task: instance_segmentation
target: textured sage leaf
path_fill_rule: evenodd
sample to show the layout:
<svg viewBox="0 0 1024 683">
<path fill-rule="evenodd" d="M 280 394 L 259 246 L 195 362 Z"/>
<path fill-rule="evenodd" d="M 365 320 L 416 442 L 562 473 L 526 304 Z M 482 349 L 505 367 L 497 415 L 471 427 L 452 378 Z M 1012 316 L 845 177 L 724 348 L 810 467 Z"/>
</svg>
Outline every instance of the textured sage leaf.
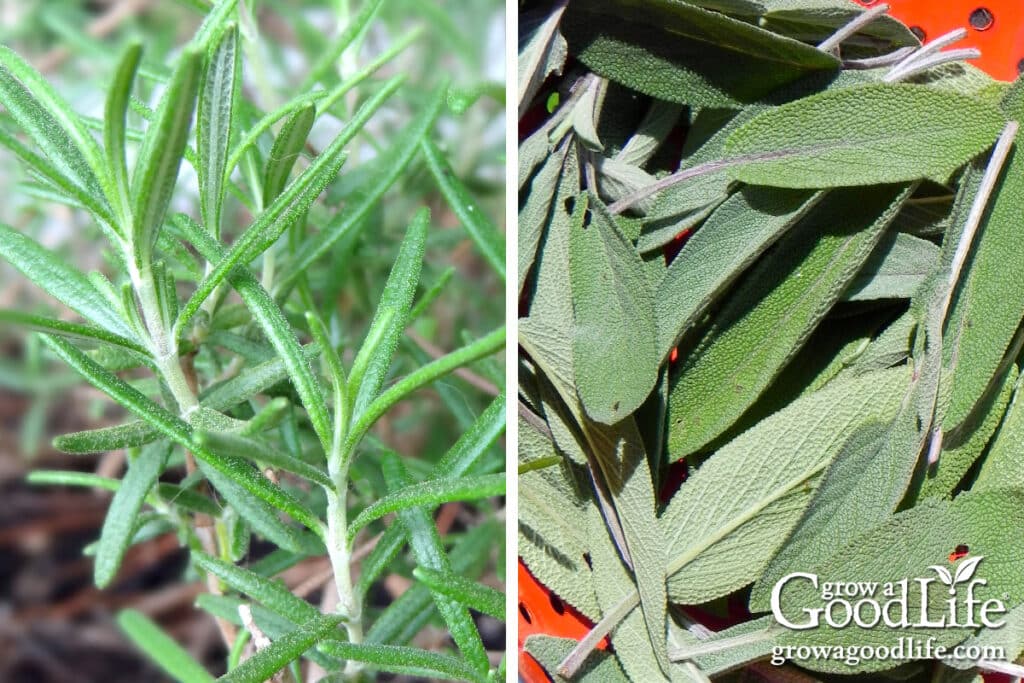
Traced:
<svg viewBox="0 0 1024 683">
<path fill-rule="evenodd" d="M 684 675 L 688 673 L 684 668 L 687 664 L 699 667 L 700 672 L 709 676 L 723 673 L 766 657 L 771 651 L 782 631 L 781 627 L 767 616 L 739 623 L 721 631 L 706 634 L 706 628 L 698 624 L 688 631 L 671 623 L 669 632 L 670 655 L 674 661 L 673 673 Z M 702 637 L 697 637 L 696 633 L 701 633 Z M 682 655 L 689 655 L 684 660 Z"/>
<path fill-rule="evenodd" d="M 1016 607 L 1024 598 L 1024 580 L 1019 571 L 1019 559 L 1024 551 L 1024 539 L 1016 531 L 1024 521 L 1024 496 L 1018 488 L 964 493 L 951 502 L 931 499 L 892 517 L 885 523 L 858 538 L 821 565 L 807 570 L 817 574 L 820 581 L 895 582 L 906 579 L 936 577 L 930 566 L 948 566 L 948 554 L 959 545 L 968 545 L 971 558 L 983 558 L 977 569 L 977 576 L 986 580 L 988 585 L 975 585 L 974 597 L 979 600 L 1000 599 L 1009 608 Z M 895 646 L 900 638 L 932 638 L 933 646 L 950 646 L 967 638 L 973 630 L 960 627 L 893 629 L 882 624 L 870 629 L 833 629 L 823 623 L 821 627 L 785 633 L 780 642 L 787 645 L 822 645 Z M 821 605 L 820 591 L 803 580 L 787 584 L 780 597 L 781 612 L 790 620 L 805 618 L 802 608 Z M 933 621 L 948 610 L 948 592 L 936 584 L 929 592 L 928 615 Z M 850 667 L 840 660 L 810 659 L 801 661 L 801 665 L 816 671 L 851 673 Z M 891 658 L 882 660 L 864 659 L 855 671 L 878 671 L 895 667 L 900 660 Z M 908 597 L 908 614 L 917 614 L 921 609 L 920 591 L 910 590 Z"/>
<path fill-rule="evenodd" d="M 179 645 L 156 624 L 140 612 L 132 609 L 120 611 L 117 617 L 118 626 L 138 648 L 147 654 L 168 676 L 181 683 L 212 683 L 214 679 L 184 648 Z"/>
<path fill-rule="evenodd" d="M 419 565 L 443 572 L 452 572 L 451 561 L 443 547 L 433 519 L 421 508 L 409 508 L 398 511 L 398 518 L 405 529 L 407 540 Z M 451 599 L 434 593 L 435 605 L 444 618 L 454 641 L 471 667 L 481 674 L 489 670 L 489 663 L 479 634 L 466 607 Z M 387 454 L 382 461 L 381 466 L 389 488 L 394 491 L 408 487 L 411 482 L 403 464 L 396 454 Z"/>
<path fill-rule="evenodd" d="M 239 666 L 218 679 L 224 683 L 262 683 L 272 677 L 291 662 L 297 659 L 307 650 L 317 643 L 339 633 L 337 628 L 343 619 L 342 615 L 321 615 L 301 625 L 290 633 L 278 639 L 246 660 Z"/>
<path fill-rule="evenodd" d="M 458 179 L 447 160 L 430 137 L 424 137 L 420 144 L 429 168 L 446 200 L 489 265 L 504 281 L 505 275 L 505 247 L 504 240 L 497 227 L 472 197 L 462 181 Z"/>
<path fill-rule="evenodd" d="M 621 529 L 639 594 L 641 623 L 646 626 L 647 640 L 652 648 L 656 665 L 665 673 L 668 668 L 667 651 L 665 642 L 666 616 L 666 547 L 658 526 L 656 496 L 650 463 L 635 421 L 630 417 L 610 427 L 582 420 L 581 426 L 588 446 L 601 473 Z M 595 574 L 595 588 L 600 602 L 602 589 Z M 607 611 L 612 605 L 605 603 L 602 611 Z"/>
<path fill-rule="evenodd" d="M 126 155 L 126 119 L 131 91 L 142 54 L 142 44 L 135 43 L 129 46 L 120 60 L 106 101 L 104 115 L 104 147 L 111 175 L 121 200 L 122 219 L 127 219 L 130 208 L 127 202 L 130 195 Z"/>
<path fill-rule="evenodd" d="M 137 456 L 128 458 L 127 470 L 107 512 L 102 529 L 95 559 L 94 580 L 98 588 L 106 587 L 114 578 L 132 538 L 138 515 L 146 498 L 162 472 L 168 457 L 170 450 L 165 444 L 155 444 L 141 450 Z"/>
<path fill-rule="evenodd" d="M 687 240 L 682 249 L 669 266 L 660 284 L 655 287 L 658 330 L 657 356 L 662 360 L 713 300 L 751 264 L 758 256 L 814 206 L 821 197 L 804 191 L 783 191 L 749 187 L 734 194 L 714 211 L 695 234 Z"/>
<path fill-rule="evenodd" d="M 493 474 L 491 475 L 468 476 L 455 479 L 439 479 L 413 484 L 405 488 L 391 492 L 365 508 L 349 523 L 348 535 L 350 542 L 360 530 L 370 523 L 390 513 L 409 508 L 420 507 L 454 501 L 468 501 L 502 495 L 505 493 L 505 474 Z"/>
<path fill-rule="evenodd" d="M 420 277 L 426 240 L 430 222 L 430 211 L 424 207 L 418 211 L 411 221 L 393 264 L 362 346 L 353 363 L 353 370 L 349 377 L 348 394 L 355 398 L 351 413 L 353 418 L 358 420 L 372 401 L 378 396 L 392 362 L 399 341 L 408 323 L 411 308 Z"/>
<path fill-rule="evenodd" d="M 847 287 L 910 192 L 909 188 L 889 185 L 867 190 L 842 189 L 830 192 L 752 269 L 716 316 L 710 328 L 694 347 L 682 352 L 682 363 L 670 386 L 668 447 L 676 457 L 694 452 L 724 432 L 757 399 L 790 360 Z"/>
<path fill-rule="evenodd" d="M 557 27 L 568 2 L 563 1 L 556 4 L 540 25 L 535 27 L 528 35 L 520 38 L 522 44 L 518 52 L 518 116 L 522 117 L 540 87 L 551 73 L 561 74 L 567 55 L 567 43 Z M 521 16 L 521 22 L 525 24 L 528 15 Z"/>
<path fill-rule="evenodd" d="M 643 272 L 641 259 L 632 245 L 617 228 L 613 218 L 599 200 L 591 198 L 589 205 L 590 225 L 574 225 L 570 238 L 569 265 L 573 310 L 573 359 L 579 399 L 588 415 L 599 423 L 612 424 L 633 413 L 653 389 L 657 377 L 659 360 L 655 349 L 656 329 L 653 297 Z"/>
<path fill-rule="evenodd" d="M 982 627 L 978 632 L 963 643 L 964 647 L 1001 648 L 1007 661 L 1016 661 L 1024 650 L 1024 604 L 1015 607 L 1000 619 L 1006 624 L 999 628 L 992 628 Z M 945 662 L 950 666 L 960 669 L 966 669 L 977 664 L 970 660 L 955 659 Z"/>
<path fill-rule="evenodd" d="M 901 468 L 905 487 L 918 453 L 891 453 L 887 448 L 890 430 L 895 427 L 894 423 L 866 423 L 854 431 L 824 473 L 806 511 L 776 555 L 771 560 L 751 591 L 750 608 L 754 612 L 767 611 L 772 588 L 779 579 L 794 571 L 804 571 L 827 560 L 853 538 L 881 523 L 888 517 L 902 492 L 901 488 L 894 503 L 888 487 L 878 486 L 877 473 L 889 468 Z M 901 456 L 910 458 L 910 466 L 892 461 Z"/>
<path fill-rule="evenodd" d="M 580 195 L 580 172 L 577 149 L 574 143 L 568 145 L 564 152 L 564 159 L 546 228 L 538 237 L 540 247 L 537 253 L 532 298 L 528 312 L 530 320 L 557 330 L 567 336 L 571 334 L 573 315 L 570 281 L 570 236 L 575 225 L 577 230 L 582 229 L 587 204 L 585 195 Z"/>
<path fill-rule="evenodd" d="M 286 618 L 296 625 L 300 625 L 316 617 L 319 613 L 316 607 L 295 595 L 279 580 L 272 580 L 259 575 L 252 571 L 218 559 L 194 550 L 191 556 L 194 563 L 202 569 L 215 575 L 231 588 L 258 601 L 274 612 Z"/>
<path fill-rule="evenodd" d="M 275 139 L 268 158 L 263 183 L 263 205 L 270 205 L 286 186 L 288 178 L 295 163 L 304 150 L 309 133 L 316 118 L 316 105 L 310 102 L 289 116 Z"/>
<path fill-rule="evenodd" d="M 112 308 L 108 300 L 84 274 L 68 265 L 55 255 L 30 238 L 6 225 L 0 224 L 0 255 L 24 275 L 53 297 L 87 319 L 114 334 L 135 341 L 136 337 L 127 324 Z"/>
<path fill-rule="evenodd" d="M 634 609 L 610 632 L 610 639 L 618 660 L 629 677 L 633 681 L 668 682 L 667 671 L 669 666 L 667 658 L 666 627 L 664 620 L 655 636 L 649 632 L 641 609 Z M 612 611 L 621 601 L 629 599 L 635 588 L 633 577 L 623 564 L 601 516 L 596 508 L 591 508 L 587 518 L 586 537 L 590 555 L 595 592 L 603 615 Z M 635 563 L 643 562 L 646 558 L 636 558 Z M 652 637 L 657 637 L 660 643 L 655 643 Z M 662 592 L 665 585 L 662 579 Z"/>
<path fill-rule="evenodd" d="M 200 53 L 186 50 L 182 55 L 148 130 L 134 168 L 131 185 L 132 203 L 132 225 L 130 237 L 137 265 L 148 267 L 178 178 L 179 167 L 187 145 L 201 76 L 202 57 Z"/>
<path fill-rule="evenodd" d="M 430 131 L 440 113 L 444 101 L 445 87 L 438 87 L 416 118 L 407 125 L 403 134 L 390 149 L 382 153 L 373 173 L 366 178 L 348 199 L 346 211 L 341 212 L 324 229 L 317 239 L 306 242 L 299 249 L 291 266 L 292 272 L 283 278 L 286 283 L 292 282 L 298 274 L 306 269 L 317 259 L 327 253 L 337 240 L 360 228 L 369 214 L 388 190 L 404 172 L 420 147 L 420 143 Z"/>
<path fill-rule="evenodd" d="M 822 473 L 856 429 L 865 424 L 891 420 L 896 414 L 910 378 L 906 368 L 895 368 L 843 381 L 832 381 L 824 389 L 797 400 L 731 441 L 712 456 L 682 486 L 661 517 L 661 526 L 668 548 L 669 594 L 674 601 L 693 605 L 727 594 L 756 579 L 800 518 Z"/>
<path fill-rule="evenodd" d="M 891 232 L 884 236 L 862 269 L 853 280 L 844 294 L 844 299 L 850 301 L 861 301 L 877 299 L 910 299 L 927 277 L 939 268 L 939 248 L 929 241 L 901 233 Z"/>
<path fill-rule="evenodd" d="M 732 133 L 725 147 L 726 157 L 735 163 L 731 176 L 743 182 L 793 188 L 821 188 L 903 182 L 927 177 L 943 179 L 994 142 L 1004 124 L 1004 117 L 996 107 L 979 100 L 918 85 L 880 83 L 836 89 L 803 98 L 763 112 Z"/>
<path fill-rule="evenodd" d="M 570 653 L 577 643 L 575 640 L 544 635 L 529 635 L 524 645 L 525 651 L 539 662 L 556 683 L 565 683 L 569 680 L 557 675 L 556 670 L 560 662 Z M 597 649 L 588 657 L 577 675 L 571 679 L 575 681 L 618 683 L 626 683 L 630 682 L 614 654 Z"/>
<path fill-rule="evenodd" d="M 1018 378 L 1017 368 L 1013 367 L 1003 380 L 1002 386 L 992 386 L 979 404 L 979 408 L 955 432 L 945 435 L 937 464 L 928 467 L 924 474 L 919 497 L 933 496 L 952 497 L 964 477 L 982 454 L 998 428 L 1001 434 L 1014 412 L 1007 409 Z M 1013 475 L 1019 469 L 1015 463 L 1011 469 L 1006 467 L 1006 461 L 1016 463 L 1016 446 L 1007 449 L 1005 440 L 1001 446 L 994 439 L 972 489 L 980 490 L 986 487 L 1011 485 L 1019 480 Z M 1004 470 L 999 477 L 988 479 L 999 470 Z M 1006 450 L 1014 454 L 1008 458 Z M 990 465 L 997 462 L 1001 465 Z"/>
<path fill-rule="evenodd" d="M 226 27 L 210 54 L 200 85 L 196 129 L 197 173 L 199 178 L 200 200 L 200 212 L 203 224 L 213 235 L 220 235 L 221 212 L 225 189 L 224 180 L 228 149 L 232 136 L 236 100 L 241 77 L 239 47 L 237 26 Z"/>
<path fill-rule="evenodd" d="M 643 119 L 638 126 L 636 131 L 614 156 L 614 160 L 627 164 L 642 166 L 651 158 L 677 123 L 683 109 L 680 105 L 659 100 L 653 100 Z"/>
<path fill-rule="evenodd" d="M 959 425 L 968 415 L 992 380 L 1024 316 L 1024 259 L 1019 258 L 1018 218 L 1024 210 L 1024 155 L 1019 138 L 1004 166 L 996 189 L 988 204 L 960 276 L 949 316 L 950 320 L 963 320 L 957 335 L 950 335 L 950 352 L 955 360 L 949 405 L 943 419 L 943 428 L 947 431 Z M 1005 98 L 1003 106 L 1008 116 L 1016 121 L 1024 118 L 1024 103 L 1020 94 L 1024 87 L 1019 80 Z"/>
<path fill-rule="evenodd" d="M 444 573 L 423 567 L 416 567 L 413 571 L 413 576 L 429 587 L 432 591 L 441 593 L 464 604 L 474 610 L 501 620 L 505 620 L 505 595 L 499 591 L 485 585 L 471 581 L 453 573 Z"/>
<path fill-rule="evenodd" d="M 598 0 L 570 4 L 561 24 L 572 54 L 596 73 L 647 95 L 668 101 L 711 107 L 732 107 L 751 102 L 808 73 L 838 69 L 838 62 L 834 57 L 803 43 L 767 31 L 747 23 L 679 1 Z"/>
<path fill-rule="evenodd" d="M 61 359 L 95 386 L 134 414 L 148 423 L 162 435 L 193 451 L 199 460 L 204 460 L 226 477 L 230 478 L 254 496 L 285 512 L 315 532 L 320 533 L 321 523 L 314 513 L 293 497 L 243 463 L 218 457 L 193 439 L 187 424 L 99 365 L 74 346 L 62 339 L 50 336 L 43 336 L 44 341 Z"/>
<path fill-rule="evenodd" d="M 326 641 L 319 647 L 326 653 L 347 660 L 363 662 L 378 670 L 430 680 L 452 680 L 480 683 L 489 680 L 462 660 L 451 656 L 410 647 L 372 644 L 358 644 L 336 641 Z"/>
<path fill-rule="evenodd" d="M 1010 486 L 1024 487 L 1024 475 L 1020 463 L 1020 446 L 1024 432 L 1024 400 L 1021 396 L 1020 382 L 1013 383 L 1011 379 L 1006 384 L 1015 387 L 1012 400 L 1004 415 L 981 466 L 976 480 L 971 488 L 978 491 Z M 994 413 L 1003 412 L 997 409 L 989 412 Z M 1017 373 L 1011 373 L 1008 379 L 1014 377 Z"/>
<path fill-rule="evenodd" d="M 565 601 L 595 622 L 601 617 L 591 577 L 591 569 L 585 559 L 588 549 L 585 537 L 578 532 L 586 524 L 588 507 L 593 506 L 593 501 L 582 496 L 570 463 L 566 462 L 559 466 L 525 473 L 519 477 L 521 502 L 517 520 L 519 537 L 518 552 L 531 572 Z M 555 454 L 554 446 L 532 427 L 519 420 L 519 457 L 532 459 Z"/>
</svg>

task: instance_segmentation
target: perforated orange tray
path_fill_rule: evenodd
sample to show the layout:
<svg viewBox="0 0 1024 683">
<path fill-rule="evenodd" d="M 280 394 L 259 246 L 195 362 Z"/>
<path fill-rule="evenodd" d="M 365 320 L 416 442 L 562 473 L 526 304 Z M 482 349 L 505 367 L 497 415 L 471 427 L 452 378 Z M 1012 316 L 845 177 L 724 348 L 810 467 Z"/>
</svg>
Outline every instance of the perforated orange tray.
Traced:
<svg viewBox="0 0 1024 683">
<path fill-rule="evenodd" d="M 976 47 L 982 52 L 981 58 L 969 61 L 996 79 L 1013 82 L 1024 68 L 1024 0 L 888 0 L 889 14 L 906 24 L 923 42 L 962 27 L 968 29 L 968 36 L 955 45 L 959 48 Z M 877 5 L 882 0 L 855 0 L 864 7 Z"/>
</svg>

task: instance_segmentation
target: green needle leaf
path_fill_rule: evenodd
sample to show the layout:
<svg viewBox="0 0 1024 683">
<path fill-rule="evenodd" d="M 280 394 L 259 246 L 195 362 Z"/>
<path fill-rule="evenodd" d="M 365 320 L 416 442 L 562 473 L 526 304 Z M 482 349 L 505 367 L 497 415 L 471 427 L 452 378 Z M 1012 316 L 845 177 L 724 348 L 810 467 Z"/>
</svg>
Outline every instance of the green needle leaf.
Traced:
<svg viewBox="0 0 1024 683">
<path fill-rule="evenodd" d="M 126 322 L 117 315 L 106 298 L 83 273 L 67 265 L 54 254 L 7 225 L 0 224 L 0 255 L 28 278 L 56 299 L 84 317 L 110 332 L 123 338 L 134 340 L 135 336 L 130 330 Z"/>
<path fill-rule="evenodd" d="M 451 680 L 481 682 L 486 681 L 486 677 L 457 658 L 416 648 L 388 645 L 355 644 L 336 641 L 326 641 L 320 645 L 320 649 L 325 653 L 342 659 L 363 662 L 378 670 L 432 680 Z"/>
<path fill-rule="evenodd" d="M 263 477 L 250 466 L 233 459 L 219 457 L 194 439 L 187 424 L 111 373 L 66 341 L 46 334 L 42 339 L 58 356 L 95 386 L 168 438 L 194 452 L 197 458 L 207 461 L 212 467 L 234 481 L 250 493 L 289 515 L 319 535 L 322 524 L 315 514 L 292 496 Z"/>
<path fill-rule="evenodd" d="M 0 101 L 47 158 L 75 185 L 87 194 L 106 198 L 100 202 L 105 208 L 116 194 L 107 177 L 107 167 L 102 152 L 80 118 L 40 74 L 15 53 L 5 46 L 0 46 Z"/>
<path fill-rule="evenodd" d="M 199 52 L 186 51 L 182 56 L 156 112 L 156 117 L 147 129 L 145 139 L 137 160 L 132 180 L 133 218 L 131 240 L 137 265 L 149 265 L 177 179 L 180 165 L 187 143 L 199 84 L 202 56 Z"/>
<path fill-rule="evenodd" d="M 162 670 L 179 683 L 212 683 L 215 679 L 204 669 L 179 645 L 172 639 L 156 624 L 140 612 L 128 608 L 117 615 L 117 623 L 135 645 L 159 665 Z"/>
<path fill-rule="evenodd" d="M 144 501 L 162 473 L 171 449 L 167 444 L 155 444 L 143 449 L 138 456 L 129 458 L 127 471 L 108 509 L 101 533 L 95 559 L 94 578 L 97 587 L 104 588 L 114 579 L 126 551 L 131 542 L 138 516 Z"/>
<path fill-rule="evenodd" d="M 494 224 L 473 199 L 464 185 L 455 175 L 448 161 L 430 138 L 424 137 L 421 144 L 428 166 L 445 198 L 486 260 L 501 277 L 505 280 L 505 250 L 504 239 Z"/>
<path fill-rule="evenodd" d="M 499 591 L 487 586 L 474 582 L 452 573 L 444 573 L 423 567 L 415 567 L 413 571 L 413 576 L 428 586 L 432 591 L 440 593 L 458 601 L 470 608 L 503 621 L 505 620 L 505 595 Z"/>
<path fill-rule="evenodd" d="M 201 217 L 204 226 L 215 235 L 220 235 L 221 210 L 224 196 L 224 180 L 228 146 L 232 136 L 235 101 L 241 75 L 238 45 L 238 28 L 232 25 L 226 28 L 211 55 L 200 86 L 196 132 Z"/>
<path fill-rule="evenodd" d="M 319 614 L 317 608 L 295 595 L 280 581 L 274 581 L 248 570 L 210 556 L 198 551 L 192 551 L 192 559 L 201 569 L 216 576 L 232 588 L 258 601 L 274 612 L 299 625 L 316 618 Z"/>
<path fill-rule="evenodd" d="M 407 508 L 397 513 L 406 532 L 406 538 L 419 564 L 428 568 L 450 573 L 452 569 L 450 560 L 443 546 L 433 519 L 423 508 Z M 448 627 L 453 639 L 471 666 L 481 674 L 489 670 L 489 662 L 478 631 L 467 609 L 456 601 L 435 593 L 434 600 Z M 404 465 L 396 453 L 384 453 L 382 461 L 382 468 L 389 487 L 392 491 L 404 489 L 411 484 Z"/>
<path fill-rule="evenodd" d="M 131 92 L 142 54 L 142 44 L 135 43 L 129 46 L 122 57 L 117 69 L 106 101 L 104 120 L 104 145 L 110 172 L 119 194 L 122 228 L 130 222 L 129 183 L 126 156 L 126 119 Z"/>
<path fill-rule="evenodd" d="M 135 342 L 97 327 L 58 320 L 12 310 L 0 310 L 0 323 L 9 323 L 37 331 L 57 334 L 68 337 L 90 341 L 97 341 L 118 346 L 136 353 L 148 360 L 149 351 Z"/>
<path fill-rule="evenodd" d="M 355 420 L 361 417 L 367 406 L 378 394 L 384 382 L 400 339 L 407 325 L 416 289 L 419 282 L 431 212 L 423 207 L 415 215 L 408 228 L 387 280 L 365 340 L 354 361 L 347 394 L 355 397 L 351 413 Z"/>
<path fill-rule="evenodd" d="M 262 683 L 270 678 L 317 643 L 337 633 L 337 626 L 343 621 L 340 615 L 323 615 L 306 622 L 290 633 L 278 639 L 265 649 L 259 651 L 236 668 L 217 680 L 225 683 Z"/>
<path fill-rule="evenodd" d="M 363 415 L 354 423 L 348 438 L 349 450 L 362 438 L 372 425 L 396 403 L 414 391 L 427 385 L 463 366 L 492 354 L 502 349 L 505 341 L 505 328 L 503 326 L 489 334 L 414 371 L 397 382 L 375 399 L 368 407 Z"/>
<path fill-rule="evenodd" d="M 303 151 L 310 131 L 316 118 L 316 105 L 310 102 L 290 116 L 275 139 L 268 158 L 263 187 L 264 191 L 263 204 L 268 206 L 284 189 L 294 164 Z"/>
<path fill-rule="evenodd" d="M 371 210 L 403 173 L 419 148 L 419 144 L 433 127 L 443 105 L 445 88 L 439 87 L 415 119 L 407 125 L 403 136 L 395 142 L 391 149 L 381 155 L 373 173 L 354 191 L 345 211 L 338 214 L 338 219 L 328 224 L 316 240 L 306 242 L 300 249 L 290 267 L 291 271 L 283 279 L 283 284 L 290 284 L 317 259 L 328 252 L 338 239 L 361 226 Z"/>
<path fill-rule="evenodd" d="M 426 505 L 436 505 L 447 502 L 477 500 L 505 494 L 505 474 L 494 474 L 452 479 L 437 479 L 418 483 L 390 493 L 364 509 L 349 525 L 348 536 L 350 542 L 360 530 L 372 522 L 390 513 Z"/>
</svg>

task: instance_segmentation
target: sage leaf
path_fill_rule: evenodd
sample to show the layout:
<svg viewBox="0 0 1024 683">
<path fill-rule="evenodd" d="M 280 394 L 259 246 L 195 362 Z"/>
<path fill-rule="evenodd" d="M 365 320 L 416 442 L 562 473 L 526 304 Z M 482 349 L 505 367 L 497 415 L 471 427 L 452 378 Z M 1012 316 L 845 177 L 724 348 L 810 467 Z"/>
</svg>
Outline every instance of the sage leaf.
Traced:
<svg viewBox="0 0 1024 683">
<path fill-rule="evenodd" d="M 570 238 L 569 265 L 573 310 L 573 361 L 579 398 L 588 415 L 598 422 L 612 425 L 635 411 L 653 389 L 658 374 L 658 360 L 655 347 L 656 329 L 653 298 L 643 273 L 641 259 L 631 244 L 616 227 L 614 220 L 599 200 L 591 198 L 589 206 L 590 225 L 574 225 Z"/>
<path fill-rule="evenodd" d="M 539 26 L 529 33 L 527 37 L 521 39 L 518 61 L 518 115 L 522 117 L 544 80 L 552 73 L 561 73 L 567 56 L 567 45 L 557 26 L 568 3 L 567 0 L 558 3 Z M 526 20 L 524 15 L 521 20 Z"/>
<path fill-rule="evenodd" d="M 968 545 L 972 558 L 983 558 L 977 572 L 989 583 L 976 586 L 975 597 L 982 601 L 998 597 L 1009 608 L 1017 606 L 1024 598 L 1024 582 L 1018 570 L 1020 553 L 1024 552 L 1024 540 L 1015 531 L 1024 520 L 1024 496 L 1019 489 L 1002 489 L 996 491 L 968 492 L 951 501 L 931 499 L 895 515 L 886 522 L 858 538 L 813 571 L 821 581 L 851 580 L 874 582 L 895 582 L 909 578 L 933 576 L 930 565 L 948 565 L 948 553 L 958 545 Z M 826 625 L 808 630 L 785 632 L 779 643 L 787 645 L 846 645 L 855 643 L 876 646 L 893 646 L 903 637 L 925 638 L 934 637 L 934 645 L 951 646 L 971 635 L 972 629 L 957 627 L 934 629 L 913 627 L 894 629 L 882 623 L 871 629 L 833 629 Z M 780 595 L 781 613 L 795 623 L 805 615 L 800 608 L 820 604 L 820 593 L 804 581 L 787 583 Z M 928 615 L 933 621 L 948 610 L 948 592 L 934 586 L 929 592 Z M 815 671 L 850 673 L 850 669 L 843 661 L 807 659 L 800 664 Z M 867 672 L 889 669 L 899 664 L 899 659 L 862 660 L 856 670 Z M 918 614 L 921 609 L 920 591 L 910 590 L 908 597 L 908 614 Z M 905 543 L 911 533 L 914 542 Z"/>
<path fill-rule="evenodd" d="M 733 195 L 717 208 L 694 235 L 688 239 L 655 288 L 658 293 L 656 304 L 658 331 L 657 356 L 663 360 L 711 302 L 778 238 L 812 208 L 821 197 L 802 191 L 782 191 L 753 187 L 747 187 Z"/>
<path fill-rule="evenodd" d="M 864 301 L 878 299 L 910 299 L 926 279 L 939 268 L 939 248 L 930 242 L 904 233 L 891 232 L 884 236 L 862 269 L 852 281 L 843 296 L 846 301 Z"/>
<path fill-rule="evenodd" d="M 1018 257 L 1017 218 L 1024 209 L 1024 155 L 1019 138 L 1004 165 L 997 187 L 987 207 L 960 276 L 949 316 L 950 320 L 963 320 L 957 334 L 949 334 L 950 353 L 955 360 L 949 406 L 943 418 L 943 429 L 948 431 L 961 423 L 979 400 L 994 376 L 1024 316 L 1024 266 Z M 1003 106 L 1009 116 L 1018 121 L 1024 118 L 1024 103 L 1019 93 L 1024 87 L 1019 81 L 1006 96 Z"/>
<path fill-rule="evenodd" d="M 909 380 L 907 368 L 894 368 L 843 381 L 836 380 L 822 389 L 796 401 L 723 446 L 690 477 L 672 499 L 660 520 L 669 556 L 669 594 L 674 601 L 686 604 L 698 604 L 728 593 L 758 578 L 810 502 L 812 491 L 826 468 L 855 430 L 865 424 L 890 421 L 896 415 Z"/>
<path fill-rule="evenodd" d="M 712 325 L 695 347 L 682 352 L 683 363 L 670 385 L 668 442 L 671 452 L 679 456 L 693 453 L 721 434 L 752 405 L 801 346 L 839 297 L 862 265 L 910 192 L 906 187 L 884 186 L 867 191 L 848 189 L 834 191 L 826 195 L 803 220 L 781 240 L 749 274 L 718 313 Z"/>
<path fill-rule="evenodd" d="M 659 99 L 705 107 L 734 107 L 751 102 L 811 72 L 837 70 L 838 62 L 834 57 L 803 43 L 767 31 L 748 23 L 697 7 L 690 3 L 661 0 L 651 3 L 641 3 L 636 0 L 571 3 L 561 23 L 572 54 L 596 73 L 645 94 Z"/>
<path fill-rule="evenodd" d="M 1004 415 L 989 449 L 983 461 L 972 489 L 980 491 L 1011 486 L 1024 487 L 1024 476 L 1019 465 L 1020 434 L 1024 434 L 1024 401 L 1021 397 L 1020 382 L 1007 381 L 1000 395 L 1005 407 L 1005 399 L 1004 395 L 1007 385 L 1014 387 L 1012 400 Z M 1003 412 L 997 408 L 989 412 L 997 415 Z M 1007 380 L 1013 380 L 1015 373 L 1011 373 Z"/>
<path fill-rule="evenodd" d="M 928 177 L 943 179 L 994 142 L 1006 121 L 998 109 L 981 100 L 916 85 L 883 83 L 830 90 L 764 111 L 732 133 L 725 146 L 726 158 L 735 163 L 731 176 L 746 183 L 795 188 L 835 187 L 904 182 Z"/>
<path fill-rule="evenodd" d="M 529 635 L 524 645 L 524 650 L 538 661 L 557 683 L 563 683 L 568 680 L 556 674 L 558 664 L 572 651 L 576 644 L 576 640 L 543 635 Z M 610 683 L 627 683 L 631 680 L 626 675 L 614 654 L 602 651 L 594 651 L 586 660 L 574 680 L 599 681 Z"/>
</svg>

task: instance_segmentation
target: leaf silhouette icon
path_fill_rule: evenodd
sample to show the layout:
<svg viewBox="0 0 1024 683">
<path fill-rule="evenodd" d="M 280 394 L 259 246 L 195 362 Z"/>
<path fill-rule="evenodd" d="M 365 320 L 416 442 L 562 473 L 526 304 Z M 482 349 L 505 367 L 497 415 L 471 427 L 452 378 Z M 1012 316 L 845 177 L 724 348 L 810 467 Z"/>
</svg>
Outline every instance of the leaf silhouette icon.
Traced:
<svg viewBox="0 0 1024 683">
<path fill-rule="evenodd" d="M 927 568 L 934 570 L 938 574 L 941 581 L 948 586 L 952 586 L 954 582 L 953 576 L 945 567 L 937 565 L 932 565 Z"/>
<path fill-rule="evenodd" d="M 958 583 L 968 581 L 973 575 L 982 559 L 981 555 L 963 560 L 957 567 L 953 582 Z"/>
</svg>

